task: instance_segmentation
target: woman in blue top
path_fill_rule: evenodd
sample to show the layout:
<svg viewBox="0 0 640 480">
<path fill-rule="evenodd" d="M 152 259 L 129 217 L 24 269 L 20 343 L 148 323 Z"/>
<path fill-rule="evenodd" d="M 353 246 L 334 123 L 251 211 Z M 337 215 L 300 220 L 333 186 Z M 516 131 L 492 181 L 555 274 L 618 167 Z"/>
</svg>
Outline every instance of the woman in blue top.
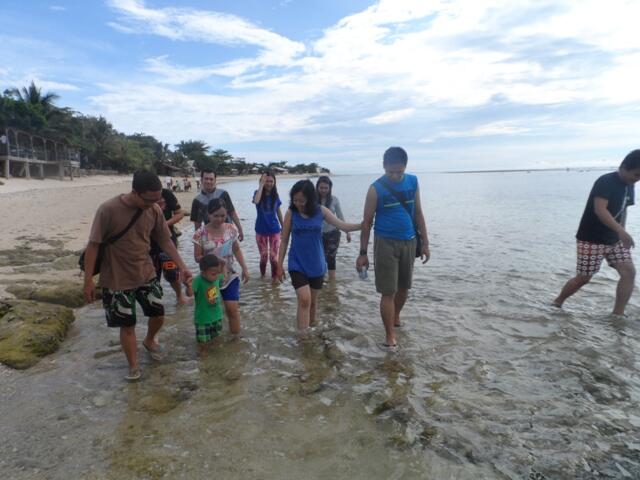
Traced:
<svg viewBox="0 0 640 480">
<path fill-rule="evenodd" d="M 284 281 L 284 260 L 291 235 L 291 248 L 288 259 L 288 269 L 297 297 L 297 325 L 299 330 L 304 330 L 314 323 L 317 306 L 317 299 L 327 268 L 322 241 L 322 225 L 324 220 L 346 232 L 361 230 L 362 224 L 347 223 L 339 219 L 327 208 L 319 205 L 315 188 L 312 182 L 308 180 L 302 180 L 295 183 L 290 192 L 291 204 L 285 216 L 283 226 L 281 244 L 278 260 L 278 276 L 280 281 Z"/>
<path fill-rule="evenodd" d="M 256 206 L 257 213 L 255 225 L 256 239 L 260 256 L 260 267 L 261 277 L 265 278 L 267 262 L 269 261 L 271 265 L 272 280 L 275 282 L 277 278 L 277 262 L 280 243 L 280 234 L 283 221 L 280 209 L 281 202 L 277 191 L 275 175 L 272 171 L 267 171 L 260 177 L 259 189 L 254 192 L 253 202 Z"/>
</svg>

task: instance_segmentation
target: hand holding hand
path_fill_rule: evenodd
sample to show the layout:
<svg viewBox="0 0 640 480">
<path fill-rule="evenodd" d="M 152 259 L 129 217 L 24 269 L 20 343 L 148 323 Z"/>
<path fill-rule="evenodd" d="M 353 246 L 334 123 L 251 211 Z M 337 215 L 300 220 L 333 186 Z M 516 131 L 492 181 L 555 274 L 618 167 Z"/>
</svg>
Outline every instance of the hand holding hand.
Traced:
<svg viewBox="0 0 640 480">
<path fill-rule="evenodd" d="M 186 267 L 180 268 L 179 273 L 180 278 L 184 284 L 189 284 L 190 286 L 193 276 L 189 269 L 185 266 Z"/>
</svg>

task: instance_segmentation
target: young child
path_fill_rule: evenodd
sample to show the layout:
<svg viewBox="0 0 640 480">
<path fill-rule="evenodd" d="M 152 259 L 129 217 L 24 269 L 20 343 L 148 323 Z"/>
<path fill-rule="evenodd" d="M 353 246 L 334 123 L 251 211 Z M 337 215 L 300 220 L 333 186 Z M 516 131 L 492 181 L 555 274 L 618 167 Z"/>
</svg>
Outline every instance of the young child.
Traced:
<svg viewBox="0 0 640 480">
<path fill-rule="evenodd" d="M 224 278 L 224 271 L 225 261 L 212 254 L 203 256 L 199 263 L 201 273 L 187 286 L 187 295 L 195 297 L 194 321 L 199 354 L 201 358 L 206 357 L 209 348 L 214 338 L 220 335 L 222 329 L 223 305 L 220 289 L 221 282 Z"/>
</svg>

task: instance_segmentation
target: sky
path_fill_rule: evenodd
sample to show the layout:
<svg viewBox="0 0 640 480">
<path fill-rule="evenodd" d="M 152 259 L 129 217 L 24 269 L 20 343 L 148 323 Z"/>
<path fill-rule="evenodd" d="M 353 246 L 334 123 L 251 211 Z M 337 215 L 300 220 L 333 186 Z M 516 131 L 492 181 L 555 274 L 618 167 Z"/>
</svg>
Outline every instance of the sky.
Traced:
<svg viewBox="0 0 640 480">
<path fill-rule="evenodd" d="M 0 1 L 1 89 L 35 84 L 62 97 L 57 103 L 87 114 L 104 116 L 120 131 L 130 134 L 143 131 L 170 145 L 193 138 L 252 162 L 286 161 L 290 164 L 316 162 L 338 173 L 379 172 L 383 151 L 394 144 L 406 148 L 411 172 L 500 169 L 615 166 L 631 149 L 640 148 L 640 37 L 636 21 L 640 16 L 640 1 L 603 0 L 379 0 L 182 0 L 4 0 Z"/>
</svg>

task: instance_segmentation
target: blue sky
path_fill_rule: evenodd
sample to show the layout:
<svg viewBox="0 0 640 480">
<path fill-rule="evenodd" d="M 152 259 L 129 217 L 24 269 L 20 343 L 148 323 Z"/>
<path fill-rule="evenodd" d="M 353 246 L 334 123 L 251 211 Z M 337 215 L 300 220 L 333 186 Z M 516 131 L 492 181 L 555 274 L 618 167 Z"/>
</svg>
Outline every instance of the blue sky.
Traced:
<svg viewBox="0 0 640 480">
<path fill-rule="evenodd" d="M 640 146 L 640 36 L 637 32 L 640 2 L 617 0 L 546 1 L 398 0 L 252 0 L 248 1 L 94 0 L 57 1 L 3 0 L 0 14 L 2 54 L 0 88 L 23 86 L 33 80 L 45 90 L 61 94 L 60 104 L 88 114 L 103 115 L 118 129 L 127 133 L 144 132 L 171 144 L 188 139 L 199 139 L 251 161 L 317 162 L 339 173 L 379 171 L 383 150 L 393 144 L 407 148 L 412 171 L 615 165 L 629 151 Z"/>
</svg>

